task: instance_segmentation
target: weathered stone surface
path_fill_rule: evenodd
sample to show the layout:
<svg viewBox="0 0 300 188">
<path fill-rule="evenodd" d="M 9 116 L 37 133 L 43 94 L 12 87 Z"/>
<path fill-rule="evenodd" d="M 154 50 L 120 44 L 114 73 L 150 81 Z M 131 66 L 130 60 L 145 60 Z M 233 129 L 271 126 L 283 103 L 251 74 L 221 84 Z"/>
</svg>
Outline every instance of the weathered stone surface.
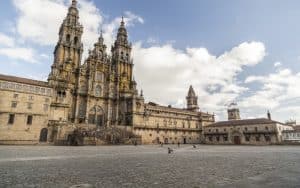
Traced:
<svg viewBox="0 0 300 188">
<path fill-rule="evenodd" d="M 196 149 L 189 145 L 181 145 L 180 147 L 172 145 L 162 147 L 158 146 L 112 146 L 90 147 L 55 147 L 43 146 L 39 147 L 19 146 L 0 146 L 0 183 L 1 187 L 73 187 L 79 186 L 94 187 L 300 187 L 300 182 L 299 176 L 300 170 L 300 148 L 289 146 L 263 146 L 259 147 L 253 146 L 217 146 L 197 145 Z M 174 153 L 170 154 L 167 153 L 167 147 L 174 148 Z"/>
</svg>

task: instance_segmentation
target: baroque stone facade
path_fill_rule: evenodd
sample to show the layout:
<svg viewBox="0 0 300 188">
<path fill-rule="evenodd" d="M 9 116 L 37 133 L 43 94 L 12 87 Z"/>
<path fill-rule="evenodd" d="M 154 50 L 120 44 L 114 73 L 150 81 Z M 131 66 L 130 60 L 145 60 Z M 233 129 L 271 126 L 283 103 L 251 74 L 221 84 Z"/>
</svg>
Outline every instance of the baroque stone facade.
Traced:
<svg viewBox="0 0 300 188">
<path fill-rule="evenodd" d="M 197 97 L 191 85 L 187 97 L 187 108 L 181 109 L 158 105 L 152 102 L 146 104 L 142 92 L 137 92 L 137 84 L 133 78 L 133 61 L 131 55 L 132 45 L 128 40 L 128 36 L 123 18 L 118 31 L 117 35 L 109 56 L 101 33 L 97 41 L 94 45 L 94 49 L 90 51 L 87 59 L 81 64 L 83 45 L 81 41 L 84 29 L 79 20 L 79 13 L 76 0 L 73 0 L 67 15 L 59 29 L 59 38 L 54 51 L 54 61 L 47 82 L 37 81 L 4 75 L 0 75 L 0 105 L 0 143 L 36 143 L 45 141 L 58 144 L 68 144 L 73 143 L 77 144 L 118 143 L 126 143 L 135 142 L 137 138 L 141 143 L 199 143 L 203 140 L 201 132 L 202 127 L 214 122 L 214 115 L 200 112 L 197 102 Z"/>
</svg>

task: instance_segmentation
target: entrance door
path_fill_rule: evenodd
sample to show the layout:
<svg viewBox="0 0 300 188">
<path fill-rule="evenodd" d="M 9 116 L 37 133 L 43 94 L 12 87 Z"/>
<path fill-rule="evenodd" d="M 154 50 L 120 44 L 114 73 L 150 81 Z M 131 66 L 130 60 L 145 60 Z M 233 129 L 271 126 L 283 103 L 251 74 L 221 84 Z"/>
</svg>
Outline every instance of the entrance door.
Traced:
<svg viewBox="0 0 300 188">
<path fill-rule="evenodd" d="M 97 124 L 96 122 L 97 126 L 103 126 L 103 115 L 97 115 L 96 118 L 97 118 L 96 120 Z"/>
<path fill-rule="evenodd" d="M 165 138 L 164 141 L 165 144 L 168 144 L 168 138 Z"/>
<path fill-rule="evenodd" d="M 51 142 L 55 142 L 57 138 L 57 132 L 58 134 L 57 130 L 53 130 L 49 141 Z"/>
<path fill-rule="evenodd" d="M 160 140 L 158 136 L 156 139 L 156 141 L 159 145 L 160 144 Z"/>
<path fill-rule="evenodd" d="M 47 142 L 48 129 L 44 128 L 43 128 L 40 133 L 40 142 Z"/>
<path fill-rule="evenodd" d="M 239 145 L 241 144 L 240 136 L 234 136 L 234 144 Z"/>
<path fill-rule="evenodd" d="M 186 138 L 183 138 L 183 144 L 187 144 Z"/>
</svg>

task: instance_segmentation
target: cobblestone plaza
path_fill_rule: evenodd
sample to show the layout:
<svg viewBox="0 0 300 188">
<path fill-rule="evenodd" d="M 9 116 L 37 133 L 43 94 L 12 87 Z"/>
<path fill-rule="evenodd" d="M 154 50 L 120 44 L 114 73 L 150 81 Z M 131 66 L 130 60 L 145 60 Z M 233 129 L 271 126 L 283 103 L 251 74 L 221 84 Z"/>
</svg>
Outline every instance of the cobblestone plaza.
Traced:
<svg viewBox="0 0 300 188">
<path fill-rule="evenodd" d="M 299 176 L 300 172 L 300 148 L 296 146 L 221 146 L 198 145 L 195 149 L 190 145 L 182 145 L 179 147 L 174 145 L 162 146 L 112 146 L 90 147 L 75 147 L 31 146 L 0 146 L 0 187 L 75 187 L 79 185 L 83 187 L 300 187 L 300 182 Z M 171 147 L 175 150 L 172 154 L 168 154 L 167 147 Z"/>
</svg>

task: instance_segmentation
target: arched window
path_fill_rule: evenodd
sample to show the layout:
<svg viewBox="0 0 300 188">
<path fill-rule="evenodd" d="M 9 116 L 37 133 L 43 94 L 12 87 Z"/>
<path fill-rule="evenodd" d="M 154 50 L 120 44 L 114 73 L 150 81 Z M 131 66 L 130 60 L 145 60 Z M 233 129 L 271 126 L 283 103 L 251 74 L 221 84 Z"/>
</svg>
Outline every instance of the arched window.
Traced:
<svg viewBox="0 0 300 188">
<path fill-rule="evenodd" d="M 47 142 L 48 130 L 49 129 L 43 128 L 40 133 L 40 137 L 39 141 L 42 142 Z"/>
<path fill-rule="evenodd" d="M 95 89 L 95 95 L 96 97 L 100 97 L 101 95 L 101 86 L 99 85 L 97 85 Z"/>
<path fill-rule="evenodd" d="M 89 111 L 88 120 L 89 124 L 96 124 L 98 126 L 103 126 L 104 124 L 104 114 L 103 109 L 99 106 L 95 106 Z"/>
<path fill-rule="evenodd" d="M 70 36 L 71 35 L 67 34 L 66 39 L 67 42 L 70 42 Z"/>
<path fill-rule="evenodd" d="M 78 41 L 78 37 L 75 37 L 74 40 L 74 44 L 77 45 Z"/>
</svg>

